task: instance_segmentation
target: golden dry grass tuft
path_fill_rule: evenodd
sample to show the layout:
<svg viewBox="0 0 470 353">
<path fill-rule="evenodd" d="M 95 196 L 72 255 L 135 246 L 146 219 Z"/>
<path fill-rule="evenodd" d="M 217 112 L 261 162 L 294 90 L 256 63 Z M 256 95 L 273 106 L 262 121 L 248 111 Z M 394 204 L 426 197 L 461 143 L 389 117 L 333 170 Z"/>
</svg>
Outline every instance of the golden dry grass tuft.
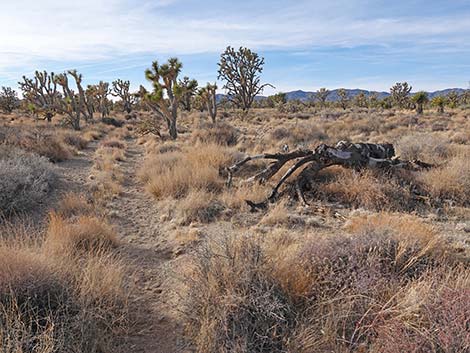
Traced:
<svg viewBox="0 0 470 353">
<path fill-rule="evenodd" d="M 109 224 L 103 219 L 92 216 L 87 216 L 83 215 L 74 220 L 66 220 L 56 213 L 52 212 L 50 215 L 48 228 L 44 245 L 50 252 L 61 253 L 70 253 L 72 254 L 86 252 L 98 252 L 108 250 L 117 247 L 118 243 L 116 234 Z"/>
<path fill-rule="evenodd" d="M 191 191 L 195 191 L 200 190 L 210 192 L 219 192 L 222 188 L 224 182 L 220 174 L 220 169 L 228 165 L 232 159 L 232 152 L 228 149 L 217 145 L 211 144 L 209 145 L 197 145 L 191 148 L 187 147 L 184 151 L 150 155 L 144 163 L 139 173 L 140 177 L 147 185 L 147 189 L 158 199 L 166 197 L 181 198 L 185 196 Z"/>
<path fill-rule="evenodd" d="M 84 253 L 79 257 L 70 256 L 69 253 L 51 253 L 49 248 L 27 240 L 30 235 L 22 234 L 10 227 L 1 229 L 1 238 L 7 237 L 10 241 L 0 243 L 0 323 L 0 348 L 6 352 L 27 352 L 46 353 L 78 351 L 83 352 L 93 352 L 114 351 L 119 345 L 120 339 L 126 332 L 128 325 L 128 295 L 124 287 L 125 265 L 112 253 Z"/>
</svg>

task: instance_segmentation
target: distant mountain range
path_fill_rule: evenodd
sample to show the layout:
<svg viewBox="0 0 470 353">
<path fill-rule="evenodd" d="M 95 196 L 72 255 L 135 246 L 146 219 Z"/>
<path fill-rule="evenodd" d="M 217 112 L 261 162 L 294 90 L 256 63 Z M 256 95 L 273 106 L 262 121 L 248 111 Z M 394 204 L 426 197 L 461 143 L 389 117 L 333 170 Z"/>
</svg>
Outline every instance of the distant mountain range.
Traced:
<svg viewBox="0 0 470 353">
<path fill-rule="evenodd" d="M 288 101 L 293 100 L 307 101 L 312 100 L 315 96 L 315 92 L 304 91 L 300 90 L 295 90 L 297 91 L 285 92 Z M 363 93 L 368 97 L 372 95 L 377 95 L 378 99 L 382 99 L 391 95 L 387 92 L 381 92 L 364 90 L 360 89 L 345 89 L 346 92 L 349 98 L 351 98 L 361 93 Z M 455 91 L 460 94 L 467 90 L 460 88 L 450 88 L 448 89 L 440 90 L 431 92 L 427 92 L 430 99 L 431 99 L 437 96 L 444 96 L 448 94 L 452 91 Z M 331 90 L 328 96 L 327 101 L 335 102 L 339 100 L 339 96 L 338 93 L 339 89 L 334 89 L 336 90 Z M 218 94 L 216 98 L 218 102 L 227 95 L 222 94 Z M 265 96 L 257 96 L 255 100 L 262 100 L 268 97 Z"/>
</svg>

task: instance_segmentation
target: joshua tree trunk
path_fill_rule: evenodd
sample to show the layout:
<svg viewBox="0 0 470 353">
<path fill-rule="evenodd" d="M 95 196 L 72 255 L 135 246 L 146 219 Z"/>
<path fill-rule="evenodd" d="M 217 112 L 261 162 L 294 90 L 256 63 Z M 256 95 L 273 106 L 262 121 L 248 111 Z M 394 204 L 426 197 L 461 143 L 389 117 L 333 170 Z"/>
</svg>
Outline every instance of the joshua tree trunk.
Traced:
<svg viewBox="0 0 470 353">
<path fill-rule="evenodd" d="M 417 104 L 417 114 L 421 115 L 422 113 L 423 115 L 423 104 Z"/>
</svg>

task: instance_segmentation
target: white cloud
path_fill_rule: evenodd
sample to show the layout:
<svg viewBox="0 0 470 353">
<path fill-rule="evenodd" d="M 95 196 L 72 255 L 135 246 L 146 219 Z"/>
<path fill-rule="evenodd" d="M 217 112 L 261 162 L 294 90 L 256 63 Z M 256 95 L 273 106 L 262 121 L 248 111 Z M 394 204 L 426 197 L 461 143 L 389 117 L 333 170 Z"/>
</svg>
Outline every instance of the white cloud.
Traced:
<svg viewBox="0 0 470 353">
<path fill-rule="evenodd" d="M 184 11 L 184 2 L 195 4 L 193 0 L 88 0 L 74 1 L 52 0 L 15 0 L 1 5 L 0 20 L 0 77 L 7 77 L 15 72 L 17 68 L 34 67 L 41 61 L 60 61 L 89 62 L 113 59 L 120 56 L 139 53 L 159 53 L 186 54 L 206 52 L 219 52 L 229 44 L 234 46 L 245 45 L 260 49 L 279 48 L 291 48 L 301 51 L 306 47 L 331 46 L 387 45 L 400 42 L 412 43 L 420 50 L 461 50 L 469 46 L 467 39 L 470 34 L 470 16 L 466 14 L 449 17 L 382 17 L 368 18 L 361 15 L 370 4 L 367 0 L 345 1 L 299 1 L 295 3 L 286 0 L 281 8 L 278 2 L 267 2 L 264 11 L 224 13 L 224 1 L 207 4 L 202 1 L 196 5 L 201 9 L 194 12 Z"/>
</svg>

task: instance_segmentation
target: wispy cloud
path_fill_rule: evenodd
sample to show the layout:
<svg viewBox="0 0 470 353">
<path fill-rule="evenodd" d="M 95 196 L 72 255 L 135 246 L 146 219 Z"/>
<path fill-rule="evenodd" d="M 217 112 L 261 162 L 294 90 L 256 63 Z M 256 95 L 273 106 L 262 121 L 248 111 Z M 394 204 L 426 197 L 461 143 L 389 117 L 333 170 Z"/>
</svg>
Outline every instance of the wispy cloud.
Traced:
<svg viewBox="0 0 470 353">
<path fill-rule="evenodd" d="M 30 70 L 45 62 L 71 62 L 83 64 L 112 61 L 124 57 L 152 53 L 165 53 L 178 55 L 202 53 L 217 53 L 229 44 L 234 46 L 245 45 L 260 50 L 289 50 L 299 56 L 317 48 L 375 46 L 388 47 L 389 55 L 402 55 L 401 50 L 432 54 L 438 52 L 470 52 L 470 7 L 454 13 L 438 12 L 420 16 L 411 16 L 398 7 L 387 11 L 380 11 L 381 7 L 389 2 L 364 0 L 310 1 L 240 1 L 235 4 L 231 1 L 159 0 L 83 0 L 79 2 L 56 0 L 18 0 L 2 4 L 0 15 L 0 79 L 8 79 L 22 70 Z M 409 3 L 427 4 L 423 1 L 412 2 L 399 1 L 405 9 L 412 13 Z M 124 68 L 140 67 L 139 63 L 123 63 Z M 117 69 L 112 67 L 106 70 L 110 72 Z"/>
</svg>

